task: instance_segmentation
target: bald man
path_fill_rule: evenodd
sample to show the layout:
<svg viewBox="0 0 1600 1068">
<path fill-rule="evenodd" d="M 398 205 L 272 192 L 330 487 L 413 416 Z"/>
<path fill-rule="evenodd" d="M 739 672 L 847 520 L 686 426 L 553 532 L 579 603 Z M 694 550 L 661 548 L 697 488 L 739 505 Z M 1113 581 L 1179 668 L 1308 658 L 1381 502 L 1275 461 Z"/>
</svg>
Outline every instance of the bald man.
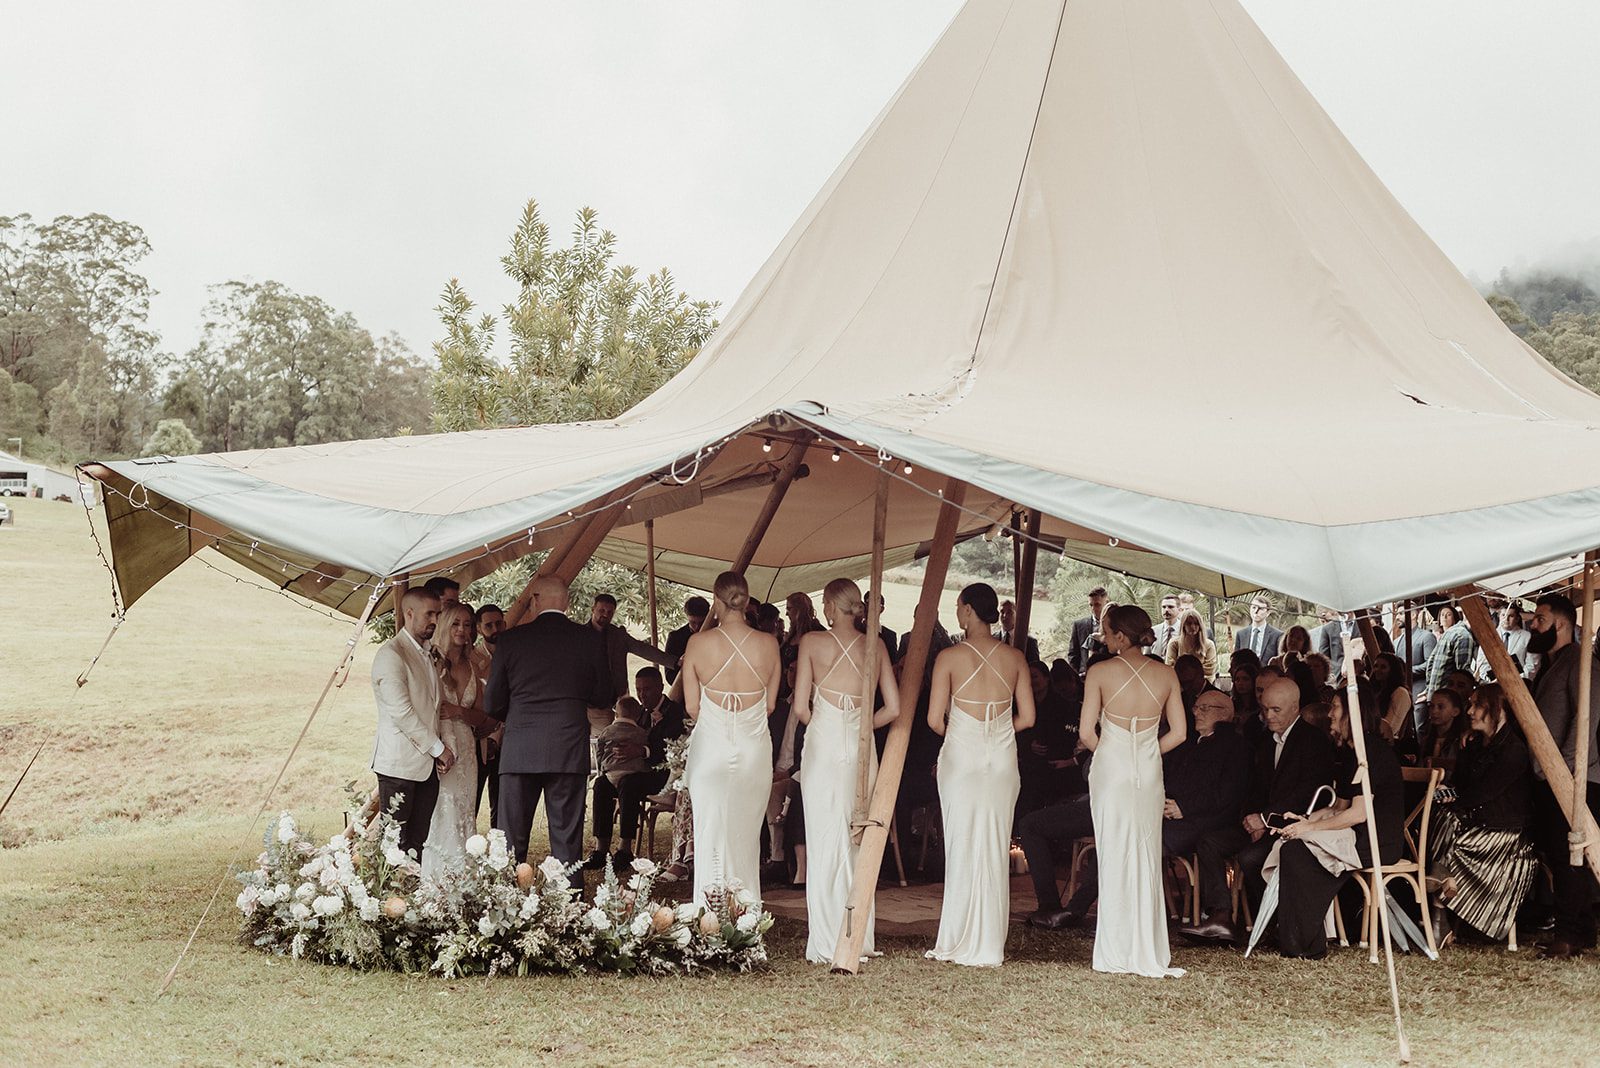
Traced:
<svg viewBox="0 0 1600 1068">
<path fill-rule="evenodd" d="M 565 583 L 553 577 L 541 577 L 532 584 L 532 621 L 499 634 L 484 695 L 487 715 L 506 724 L 499 762 L 499 804 L 501 820 L 517 861 L 527 860 L 532 823 L 541 795 L 546 804 L 551 856 L 570 866 L 582 860 L 582 832 L 587 778 L 590 768 L 588 707 L 610 707 L 613 697 L 602 635 L 566 617 L 570 594 Z"/>
<path fill-rule="evenodd" d="M 1226 880 L 1226 864 L 1231 859 L 1239 865 L 1253 910 L 1258 908 L 1264 884 L 1260 871 L 1274 840 L 1267 832 L 1268 822 L 1287 813 L 1305 814 L 1320 786 L 1333 785 L 1335 777 L 1334 747 L 1328 735 L 1300 719 L 1298 685 L 1288 678 L 1274 678 L 1261 690 L 1261 717 L 1268 731 L 1259 740 L 1254 757 L 1254 772 L 1241 819 L 1203 834 L 1198 841 L 1201 900 L 1206 916 L 1201 924 L 1180 929 L 1183 934 L 1197 939 L 1242 942 L 1244 930 L 1233 920 L 1231 895 Z"/>
</svg>

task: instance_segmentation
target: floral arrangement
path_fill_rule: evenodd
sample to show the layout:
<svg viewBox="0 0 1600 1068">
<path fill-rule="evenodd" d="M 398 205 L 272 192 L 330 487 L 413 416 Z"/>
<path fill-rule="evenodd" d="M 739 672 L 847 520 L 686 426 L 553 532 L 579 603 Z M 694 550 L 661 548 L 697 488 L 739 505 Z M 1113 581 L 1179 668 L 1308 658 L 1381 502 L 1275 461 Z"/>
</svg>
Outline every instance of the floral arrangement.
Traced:
<svg viewBox="0 0 1600 1068">
<path fill-rule="evenodd" d="M 664 748 L 664 761 L 662 766 L 668 772 L 666 792 L 671 793 L 686 791 L 687 787 L 684 777 L 690 738 L 690 732 L 686 730 L 684 734 L 666 741 Z"/>
<path fill-rule="evenodd" d="M 658 868 L 649 859 L 638 858 L 624 883 L 609 867 L 589 903 L 567 881 L 576 868 L 549 857 L 539 867 L 513 863 L 502 831 L 467 839 L 465 862 L 440 880 L 422 880 L 418 864 L 398 848 L 399 829 L 386 814 L 318 846 L 283 812 L 268 829 L 255 867 L 236 876 L 244 887 L 235 901 L 243 917 L 242 942 L 270 953 L 366 970 L 389 969 L 442 975 L 612 972 L 660 975 L 715 969 L 747 971 L 767 963 L 764 935 L 773 922 L 747 889 L 733 885 L 712 896 L 711 907 L 664 904 L 652 896 Z"/>
</svg>

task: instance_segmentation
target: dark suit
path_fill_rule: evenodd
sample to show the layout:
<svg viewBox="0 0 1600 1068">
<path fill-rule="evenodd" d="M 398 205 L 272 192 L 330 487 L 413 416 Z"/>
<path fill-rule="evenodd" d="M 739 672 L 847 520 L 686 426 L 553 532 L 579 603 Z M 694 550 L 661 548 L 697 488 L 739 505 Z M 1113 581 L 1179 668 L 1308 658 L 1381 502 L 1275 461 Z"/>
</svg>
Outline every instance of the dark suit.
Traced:
<svg viewBox="0 0 1600 1068">
<path fill-rule="evenodd" d="M 1264 664 L 1278 655 L 1283 632 L 1269 623 L 1261 628 L 1252 625 L 1241 629 L 1235 634 L 1234 650 L 1249 649 L 1258 653 L 1260 661 Z M 1258 651 L 1257 631 L 1263 632 L 1263 638 Z"/>
<path fill-rule="evenodd" d="M 501 824 L 510 839 L 517 861 L 526 860 L 532 821 L 542 792 L 546 800 L 552 857 L 570 865 L 582 859 L 582 824 L 586 780 L 590 768 L 588 708 L 612 705 L 611 682 L 602 636 L 591 627 L 573 622 L 560 612 L 546 611 L 530 622 L 503 632 L 496 645 L 485 695 L 486 714 L 506 724 L 499 764 Z"/>
<path fill-rule="evenodd" d="M 1254 769 L 1243 813 L 1258 813 L 1265 816 L 1290 812 L 1305 815 L 1319 787 L 1335 784 L 1335 750 L 1328 735 L 1298 718 L 1290 728 L 1281 755 L 1274 760 L 1277 747 L 1274 735 L 1264 732 L 1254 755 Z M 1259 901 L 1265 885 L 1260 870 L 1276 838 L 1267 833 L 1253 843 L 1239 822 L 1222 825 L 1202 836 L 1198 843 L 1202 904 L 1208 914 L 1229 911 L 1232 902 L 1226 883 L 1225 863 L 1233 858 L 1240 866 L 1253 907 Z"/>
<path fill-rule="evenodd" d="M 695 631 L 686 623 L 668 634 L 664 648 L 665 654 L 672 659 L 672 664 L 664 666 L 665 681 L 670 686 L 676 679 L 680 670 L 678 664 L 686 653 L 688 641 Z"/>
<path fill-rule="evenodd" d="M 1178 805 L 1182 818 L 1163 821 L 1163 836 L 1166 852 L 1176 855 L 1186 855 L 1194 851 L 1203 834 L 1237 822 L 1252 779 L 1253 754 L 1250 745 L 1231 723 L 1219 723 L 1210 736 L 1193 735 L 1164 759 L 1165 794 Z"/>
<path fill-rule="evenodd" d="M 1042 663 L 1038 642 L 1036 638 L 1030 635 L 1026 640 L 1023 650 L 1027 663 Z M 1014 635 L 1006 631 L 1000 631 L 999 638 L 1004 644 L 1015 646 Z"/>
<path fill-rule="evenodd" d="M 1102 643 L 1091 638 L 1097 626 L 1097 622 L 1093 616 L 1076 620 L 1073 625 L 1072 642 L 1067 658 L 1070 665 L 1081 676 L 1086 672 L 1090 658 L 1105 649 Z"/>
</svg>

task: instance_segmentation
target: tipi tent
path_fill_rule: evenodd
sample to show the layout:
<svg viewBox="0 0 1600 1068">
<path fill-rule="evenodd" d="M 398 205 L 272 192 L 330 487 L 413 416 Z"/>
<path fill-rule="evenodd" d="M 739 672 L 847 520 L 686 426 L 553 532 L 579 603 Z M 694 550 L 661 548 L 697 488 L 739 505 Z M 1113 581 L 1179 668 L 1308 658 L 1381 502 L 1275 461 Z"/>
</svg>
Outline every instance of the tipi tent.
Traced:
<svg viewBox="0 0 1600 1068">
<path fill-rule="evenodd" d="M 749 571 L 768 596 L 806 587 L 866 559 L 876 455 L 894 456 L 889 561 L 908 558 L 930 532 L 942 474 L 972 486 L 964 528 L 982 528 L 1020 505 L 1052 516 L 1043 529 L 1098 562 L 1222 591 L 1263 585 L 1348 609 L 1569 555 L 1593 543 L 1600 504 L 1600 399 L 1568 381 L 1511 334 L 1385 190 L 1234 0 L 973 0 L 958 15 L 763 267 L 703 352 L 666 388 L 614 422 L 482 431 L 90 466 L 107 487 L 113 554 L 126 602 L 209 544 L 302 592 L 355 614 L 364 600 L 350 583 L 450 567 L 465 575 L 555 536 L 549 525 L 624 486 L 631 506 L 600 554 L 641 563 L 644 515 L 654 514 L 659 574 L 701 584 L 736 554 L 785 453 L 804 431 L 820 435 Z M 1449 441 L 1450 460 L 1421 479 L 1389 460 L 1393 440 Z M 1300 447 L 1315 434 L 1337 437 L 1337 464 L 1305 464 Z"/>
</svg>

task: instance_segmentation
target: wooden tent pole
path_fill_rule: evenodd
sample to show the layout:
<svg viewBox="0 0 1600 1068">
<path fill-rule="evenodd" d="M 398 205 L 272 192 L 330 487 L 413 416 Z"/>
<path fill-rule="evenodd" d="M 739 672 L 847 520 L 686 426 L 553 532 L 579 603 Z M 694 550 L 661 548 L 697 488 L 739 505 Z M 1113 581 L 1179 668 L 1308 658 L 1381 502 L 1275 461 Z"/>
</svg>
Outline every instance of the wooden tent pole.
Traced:
<svg viewBox="0 0 1600 1068">
<path fill-rule="evenodd" d="M 1543 772 L 1547 783 L 1573 829 L 1581 833 L 1589 868 L 1600 879 L 1600 831 L 1586 805 L 1574 812 L 1571 803 L 1575 793 L 1572 773 L 1539 710 L 1528 688 L 1494 626 L 1493 621 L 1477 590 L 1470 586 L 1463 586 L 1452 592 L 1462 607 L 1472 632 L 1490 664 L 1535 759 Z"/>
<path fill-rule="evenodd" d="M 1022 570 L 1022 550 L 1020 514 L 1017 510 L 1013 509 L 1008 527 L 1011 533 L 1012 551 L 1012 574 L 1014 590 L 1014 594 L 1020 594 L 1020 577 Z"/>
<path fill-rule="evenodd" d="M 656 567 L 654 533 L 654 519 L 645 520 L 646 550 L 647 597 L 650 629 L 650 644 L 656 648 L 660 648 L 656 578 Z"/>
<path fill-rule="evenodd" d="M 874 746 L 873 717 L 878 681 L 881 614 L 879 605 L 882 589 L 889 489 L 889 475 L 887 469 L 879 469 L 876 486 L 871 567 L 867 606 L 863 687 L 860 705 L 860 732 L 855 805 L 852 814 L 852 836 L 858 844 L 865 827 L 869 802 L 870 774 Z"/>
<path fill-rule="evenodd" d="M 1413 616 L 1412 612 L 1412 602 L 1409 598 L 1404 601 L 1404 617 L 1407 679 L 1406 683 L 1415 701 Z M 1416 724 L 1415 712 L 1413 712 L 1413 723 Z"/>
<path fill-rule="evenodd" d="M 530 609 L 533 585 L 541 576 L 556 575 L 569 583 L 589 560 L 601 542 L 621 517 L 623 509 L 615 506 L 637 488 L 638 483 L 631 483 L 615 490 L 603 498 L 595 512 L 570 524 L 563 540 L 551 549 L 516 600 L 505 613 L 507 629 L 525 622 Z"/>
<path fill-rule="evenodd" d="M 846 922 L 837 943 L 833 971 L 852 974 L 858 973 L 867 924 L 849 922 L 850 915 L 869 915 L 901 780 L 911 731 L 931 647 L 932 637 L 966 492 L 965 482 L 949 477 L 942 492 L 944 499 L 927 560 L 921 593 L 900 676 L 900 714 L 890 728 L 872 794 L 866 826 L 856 858 Z"/>
<path fill-rule="evenodd" d="M 1017 599 L 1014 632 L 1011 637 L 1013 646 L 1026 653 L 1031 616 L 1038 550 L 1038 543 L 1042 522 L 1042 514 L 1037 510 L 1031 510 L 1027 522 L 1027 539 L 1021 548 L 1021 567 L 1017 574 Z"/>
<path fill-rule="evenodd" d="M 809 434 L 795 441 L 752 526 L 752 527 L 730 569 L 743 575 L 750 565 L 782 502 L 797 474 L 805 458 L 807 446 L 814 436 Z"/>
<path fill-rule="evenodd" d="M 1346 710 L 1359 769 L 1358 776 L 1367 817 L 1364 822 L 1374 871 L 1381 871 L 1382 859 L 1378 834 L 1375 802 L 1371 783 L 1363 717 L 1360 706 L 1356 666 L 1356 643 L 1350 642 L 1346 649 L 1344 669 L 1346 677 Z M 1403 1024 L 1391 937 L 1390 919 L 1386 903 L 1386 886 L 1381 876 L 1375 876 L 1370 906 L 1377 910 L 1380 921 L 1391 1001 L 1399 1046 L 1399 1059 L 1402 1064 L 1410 1063 L 1410 1048 Z M 1372 630 L 1369 621 L 1363 628 L 1363 637 Z M 1366 622 L 1364 613 L 1359 618 Z"/>
<path fill-rule="evenodd" d="M 1580 653 L 1577 702 L 1573 721 L 1576 734 L 1572 809 L 1575 813 L 1588 811 L 1588 789 L 1587 770 L 1590 756 L 1591 688 L 1595 632 L 1594 623 L 1595 577 L 1596 552 L 1592 550 L 1585 555 L 1582 590 Z M 1582 865 L 1587 833 L 1575 822 L 1569 834 L 1570 864 L 1576 867 Z"/>
</svg>

